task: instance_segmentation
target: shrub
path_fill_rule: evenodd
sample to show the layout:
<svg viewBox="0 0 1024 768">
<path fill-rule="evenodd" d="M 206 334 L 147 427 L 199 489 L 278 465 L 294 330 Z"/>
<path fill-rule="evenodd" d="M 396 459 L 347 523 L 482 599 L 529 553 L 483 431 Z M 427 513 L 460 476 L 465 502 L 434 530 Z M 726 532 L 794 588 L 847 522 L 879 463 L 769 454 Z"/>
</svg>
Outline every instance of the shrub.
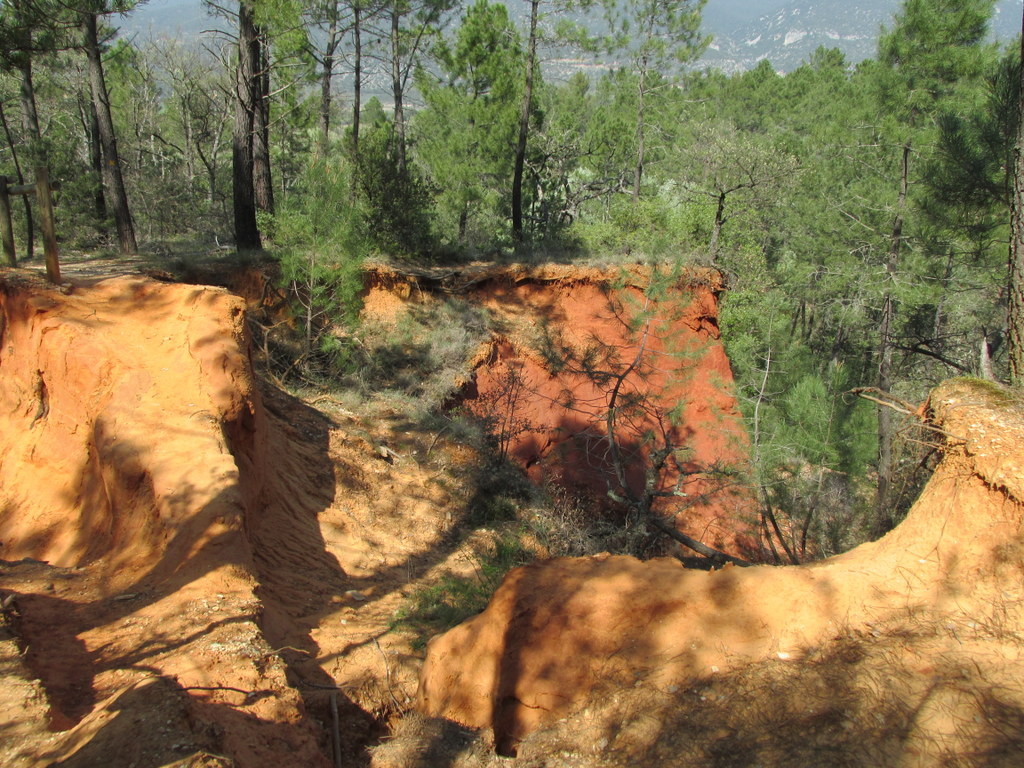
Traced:
<svg viewBox="0 0 1024 768">
<path fill-rule="evenodd" d="M 337 333 L 338 327 L 352 326 L 359 312 L 359 294 L 362 289 L 361 265 L 367 249 L 361 213 L 352 196 L 350 170 L 342 161 L 312 160 L 299 181 L 306 191 L 301 197 L 302 207 L 287 207 L 273 220 L 274 252 L 280 264 L 282 283 L 292 299 L 294 312 L 304 331 L 302 361 L 303 367 L 327 373 L 337 371 L 348 357 L 348 349 Z"/>
<path fill-rule="evenodd" d="M 428 184 L 411 160 L 400 168 L 395 160 L 392 146 L 394 139 L 391 124 L 381 124 L 367 131 L 361 139 L 359 156 L 357 160 L 356 179 L 366 205 L 367 233 L 374 246 L 384 254 L 399 257 L 428 254 L 431 249 L 432 193 Z"/>
<path fill-rule="evenodd" d="M 491 325 L 490 317 L 486 310 L 454 298 L 441 302 L 433 302 L 415 306 L 395 323 L 367 321 L 360 328 L 359 365 L 351 372 L 348 381 L 365 394 L 395 398 L 409 398 L 410 416 L 420 419 L 438 411 L 449 402 L 469 376 L 470 363 L 481 343 L 489 337 Z"/>
</svg>

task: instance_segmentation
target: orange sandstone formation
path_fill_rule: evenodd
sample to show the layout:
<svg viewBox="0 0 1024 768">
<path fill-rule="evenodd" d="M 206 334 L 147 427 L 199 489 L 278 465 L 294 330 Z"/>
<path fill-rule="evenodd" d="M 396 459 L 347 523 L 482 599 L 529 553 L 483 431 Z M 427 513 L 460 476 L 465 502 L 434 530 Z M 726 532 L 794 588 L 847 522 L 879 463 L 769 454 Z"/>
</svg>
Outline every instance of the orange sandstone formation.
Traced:
<svg viewBox="0 0 1024 768">
<path fill-rule="evenodd" d="M 937 388 L 930 398 L 931 422 L 947 446 L 940 466 L 904 522 L 882 539 L 820 563 L 796 567 L 729 567 L 713 572 L 688 571 L 668 558 L 644 563 L 631 558 L 603 556 L 536 563 L 510 572 L 485 612 L 431 641 L 421 677 L 418 705 L 422 712 L 476 727 L 493 726 L 500 751 L 513 753 L 516 741 L 540 725 L 568 714 L 603 688 L 630 687 L 639 680 L 663 690 L 759 661 L 796 659 L 834 637 L 870 631 L 910 632 L 910 626 L 965 613 L 980 622 L 995 610 L 1001 622 L 1020 631 L 1019 593 L 1024 574 L 1024 408 L 988 384 L 956 379 Z"/>
</svg>

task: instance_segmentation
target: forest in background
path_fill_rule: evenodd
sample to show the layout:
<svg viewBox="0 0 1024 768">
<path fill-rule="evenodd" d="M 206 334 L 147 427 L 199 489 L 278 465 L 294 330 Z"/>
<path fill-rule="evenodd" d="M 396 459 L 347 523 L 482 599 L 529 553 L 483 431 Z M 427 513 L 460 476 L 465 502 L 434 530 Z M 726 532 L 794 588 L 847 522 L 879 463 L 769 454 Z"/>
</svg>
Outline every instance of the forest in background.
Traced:
<svg viewBox="0 0 1024 768">
<path fill-rule="evenodd" d="M 446 0 L 257 0 L 208 6 L 235 30 L 210 36 L 202 45 L 119 40 L 106 19 L 131 7 L 97 0 L 10 0 L 0 10 L 0 174 L 29 181 L 34 167 L 46 164 L 62 183 L 58 213 L 63 247 L 92 251 L 197 253 L 230 242 L 240 251 L 262 250 L 280 263 L 283 280 L 301 300 L 307 339 L 326 369 L 342 377 L 354 358 L 344 336 L 322 330 L 356 322 L 359 266 L 368 257 L 437 262 L 492 259 L 708 264 L 730 276 L 720 322 L 752 439 L 753 482 L 765 507 L 787 517 L 796 531 L 813 523 L 819 553 L 828 554 L 891 528 L 916 495 L 934 453 L 926 437 L 906 434 L 895 413 L 849 395 L 853 387 L 869 387 L 917 403 L 936 382 L 953 375 L 1010 378 L 1008 260 L 1020 81 L 1019 45 L 1003 50 L 986 38 L 994 0 L 907 0 L 880 37 L 877 56 L 852 68 L 838 51 L 820 49 L 802 67 L 782 77 L 767 63 L 735 76 L 689 67 L 708 41 L 700 29 L 701 1 L 623 0 L 601 4 L 527 0 L 529 22 L 519 29 L 501 3 Z M 538 62 L 571 49 L 577 72 L 559 80 Z M 20 252 L 32 252 L 33 222 L 18 208 Z M 388 83 L 390 98 L 364 98 L 360 90 L 369 77 Z"/>
</svg>

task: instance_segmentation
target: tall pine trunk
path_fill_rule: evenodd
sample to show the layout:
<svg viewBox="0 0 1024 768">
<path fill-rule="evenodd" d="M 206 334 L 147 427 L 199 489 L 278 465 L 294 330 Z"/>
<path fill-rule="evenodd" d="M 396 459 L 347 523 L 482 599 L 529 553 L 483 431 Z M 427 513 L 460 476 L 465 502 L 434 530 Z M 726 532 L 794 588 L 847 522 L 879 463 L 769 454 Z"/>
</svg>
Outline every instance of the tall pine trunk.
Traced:
<svg viewBox="0 0 1024 768">
<path fill-rule="evenodd" d="M 20 68 L 19 94 L 22 107 L 23 121 L 23 127 L 29 139 L 29 165 L 45 164 L 45 158 L 41 157 L 41 133 L 35 97 L 35 92 L 31 59 L 26 55 Z"/>
<path fill-rule="evenodd" d="M 325 45 L 321 76 L 320 133 L 320 154 L 325 157 L 328 150 L 330 138 L 332 95 L 332 84 L 336 50 L 339 41 L 338 26 L 338 0 L 331 0 L 327 7 L 328 21 L 327 39 Z"/>
<path fill-rule="evenodd" d="M 12 134 L 1 99 L 0 102 L 0 125 L 3 129 L 4 135 L 11 152 L 12 159 L 16 172 L 17 179 L 19 184 L 24 184 L 25 180 Z M 33 221 L 30 202 L 27 195 L 21 195 L 24 206 L 27 238 L 28 256 L 32 257 L 33 229 Z M 12 263 L 8 266 L 16 266 L 16 263 Z"/>
<path fill-rule="evenodd" d="M 646 94 L 648 67 L 647 56 L 641 58 L 640 77 L 638 88 L 637 123 L 636 128 L 637 150 L 632 197 L 634 203 L 639 203 L 644 168 L 646 149 Z"/>
<path fill-rule="evenodd" d="M 269 123 L 270 119 L 270 71 L 269 48 L 265 31 L 257 26 L 256 45 L 256 59 L 258 68 L 255 79 L 257 88 L 254 112 L 253 159 L 253 170 L 256 210 L 273 215 L 275 208 L 270 153 Z"/>
<path fill-rule="evenodd" d="M 523 222 L 523 180 L 533 92 L 536 61 L 537 27 L 540 0 L 531 0 L 530 20 L 525 80 L 519 120 L 519 129 L 515 153 L 512 186 L 512 233 L 515 244 L 520 244 L 524 241 Z"/>
<path fill-rule="evenodd" d="M 100 144 L 98 119 L 94 104 L 91 100 L 85 101 L 79 99 L 79 105 L 82 123 L 85 135 L 90 168 L 95 173 L 96 183 L 93 194 L 93 207 L 97 230 L 102 236 L 107 233 L 106 221 L 108 214 L 102 180 L 103 167 L 102 160 L 102 150 Z"/>
<path fill-rule="evenodd" d="M 1022 66 L 1020 100 L 1018 106 L 1016 139 L 1013 150 L 1013 170 L 1011 208 L 1011 234 L 1009 260 L 1008 352 L 1011 382 L 1016 387 L 1024 386 L 1024 66 Z M 1022 35 L 1021 49 L 1024 56 L 1024 17 L 1022 17 Z"/>
<path fill-rule="evenodd" d="M 89 77 L 103 157 L 103 180 L 117 232 L 121 254 L 132 254 L 137 252 L 137 243 L 121 168 L 115 132 L 103 70 L 97 30 L 97 14 L 87 12 L 82 14 L 82 25 L 85 51 L 87 56 Z"/>
<path fill-rule="evenodd" d="M 262 246 L 256 218 L 256 211 L 253 166 L 253 148 L 255 128 L 255 115 L 258 90 L 258 36 L 251 7 L 243 0 L 239 5 L 238 55 L 235 88 L 235 114 L 232 143 L 233 206 L 236 246 L 239 250 L 258 250 Z"/>
<path fill-rule="evenodd" d="M 397 168 L 400 174 L 405 171 L 406 164 L 405 141 L 405 124 L 403 103 L 404 97 L 403 79 L 401 69 L 400 22 L 401 16 L 399 12 L 397 3 L 393 3 L 391 13 L 391 65 L 392 87 L 394 106 L 394 119 L 395 137 L 394 155 Z"/>
<path fill-rule="evenodd" d="M 28 139 L 28 169 L 34 167 L 42 161 L 46 162 L 40 156 L 41 137 L 35 99 L 31 61 L 27 56 L 21 68 L 21 77 L 19 90 L 23 117 L 23 128 Z M 34 255 L 34 220 L 28 196 L 22 196 L 25 208 L 26 236 L 26 256 L 31 259 Z M 19 184 L 24 184 L 26 180 L 17 156 L 7 123 L 5 118 L 5 130 L 12 153 Z"/>
<path fill-rule="evenodd" d="M 352 135 L 352 142 L 351 147 L 353 160 L 358 160 L 361 107 L 361 87 L 362 69 L 361 10 L 358 0 L 352 4 L 353 14 L 353 39 L 354 55 L 353 104 Z"/>
</svg>

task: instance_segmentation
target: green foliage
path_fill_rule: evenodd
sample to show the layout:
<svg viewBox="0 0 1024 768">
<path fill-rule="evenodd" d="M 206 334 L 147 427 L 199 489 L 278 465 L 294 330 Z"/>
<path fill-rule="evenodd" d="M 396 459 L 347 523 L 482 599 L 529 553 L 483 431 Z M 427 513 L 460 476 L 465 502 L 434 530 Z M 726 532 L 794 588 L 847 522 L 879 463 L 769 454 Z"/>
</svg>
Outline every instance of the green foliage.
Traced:
<svg viewBox="0 0 1024 768">
<path fill-rule="evenodd" d="M 799 168 L 799 161 L 770 136 L 741 131 L 729 122 L 709 121 L 695 127 L 691 136 L 685 138 L 676 163 L 680 171 L 682 198 L 695 202 L 703 202 L 712 212 L 708 251 L 711 258 L 716 259 L 722 246 L 725 227 L 746 227 L 747 232 L 759 229 L 758 224 L 767 220 L 773 212 L 775 202 L 784 194 L 785 187 L 792 182 Z"/>
<path fill-rule="evenodd" d="M 359 344 L 352 368 L 344 379 L 367 397 L 383 397 L 393 401 L 404 400 L 411 415 L 422 420 L 448 403 L 468 377 L 470 361 L 490 332 L 490 318 L 486 311 L 458 299 L 450 299 L 444 302 L 415 305 L 395 322 L 365 321 L 359 329 Z"/>
<path fill-rule="evenodd" d="M 483 419 L 485 441 L 482 445 L 482 459 L 473 474 L 474 493 L 468 505 L 466 522 L 477 527 L 493 526 L 516 519 L 521 505 L 529 500 L 534 490 L 520 468 L 509 461 L 506 450 L 507 446 L 501 445 L 501 439 L 494 428 L 495 424 Z"/>
<path fill-rule="evenodd" d="M 971 244 L 984 248 L 996 228 L 1006 227 L 1010 205 L 1012 158 L 1020 96 L 1020 52 L 1014 51 L 995 62 L 986 76 L 986 96 L 982 107 L 967 114 L 944 110 L 938 116 L 939 139 L 936 153 L 925 170 L 927 193 L 922 204 L 934 224 L 961 235 Z"/>
<path fill-rule="evenodd" d="M 415 156 L 422 163 L 438 192 L 437 203 L 438 224 L 459 246 L 484 247 L 507 239 L 513 158 L 509 149 L 515 142 L 524 56 L 520 41 L 504 6 L 478 0 L 466 13 L 452 46 L 441 44 L 436 53 L 443 78 L 439 81 L 422 69 L 417 74 L 417 84 L 428 106 L 414 120 Z"/>
<path fill-rule="evenodd" d="M 635 260 L 677 259 L 681 255 L 688 255 L 694 260 L 700 260 L 701 249 L 697 245 L 709 236 L 713 211 L 703 202 L 683 198 L 678 184 L 670 180 L 664 184 L 655 195 L 646 197 L 635 203 L 626 197 L 618 197 L 608 201 L 602 219 L 583 217 L 569 229 L 584 252 L 607 256 L 618 255 Z"/>
<path fill-rule="evenodd" d="M 707 0 L 627 0 L 619 3 L 608 2 L 605 6 L 605 17 L 609 32 L 606 43 L 612 51 L 624 51 L 633 62 L 637 71 L 652 69 L 668 75 L 673 67 L 696 59 L 708 45 L 710 38 L 700 34 L 701 12 Z"/>
<path fill-rule="evenodd" d="M 432 635 L 445 631 L 478 613 L 482 612 L 507 572 L 513 568 L 530 562 L 534 556 L 522 544 L 518 537 L 508 532 L 497 537 L 488 551 L 473 558 L 474 573 L 470 576 L 445 575 L 435 584 L 422 588 L 411 595 L 407 605 L 394 617 L 393 626 L 409 628 L 418 636 L 413 647 L 421 650 Z"/>
<path fill-rule="evenodd" d="M 380 101 L 376 96 L 372 96 L 363 106 L 361 112 L 361 122 L 368 128 L 379 128 L 387 123 L 387 116 Z"/>
<path fill-rule="evenodd" d="M 395 152 L 395 136 L 391 125 L 385 122 L 361 133 L 360 150 L 356 163 L 356 177 L 361 196 L 366 206 L 367 236 L 379 252 L 386 256 L 401 257 L 429 255 L 433 241 L 431 222 L 432 191 L 418 168 L 412 164 L 400 165 Z"/>
<path fill-rule="evenodd" d="M 352 202 L 350 169 L 342 162 L 328 160 L 310 161 L 300 180 L 303 188 L 302 205 L 287 207 L 274 221 L 274 252 L 280 263 L 282 281 L 292 296 L 295 314 L 303 325 L 306 367 L 320 367 L 325 372 L 334 372 L 344 365 L 350 352 L 337 333 L 337 325 L 350 326 L 355 322 L 360 306 L 358 298 L 363 287 L 361 265 L 368 248 L 362 213 Z"/>
<path fill-rule="evenodd" d="M 983 45 L 996 0 L 906 0 L 895 18 L 893 27 L 885 32 L 879 42 L 879 59 L 888 69 L 888 76 L 880 80 L 881 101 L 887 110 L 901 112 L 907 122 L 913 122 L 919 115 L 931 112 L 937 100 L 949 95 L 961 84 L 981 74 L 985 60 L 992 52 Z"/>
</svg>

